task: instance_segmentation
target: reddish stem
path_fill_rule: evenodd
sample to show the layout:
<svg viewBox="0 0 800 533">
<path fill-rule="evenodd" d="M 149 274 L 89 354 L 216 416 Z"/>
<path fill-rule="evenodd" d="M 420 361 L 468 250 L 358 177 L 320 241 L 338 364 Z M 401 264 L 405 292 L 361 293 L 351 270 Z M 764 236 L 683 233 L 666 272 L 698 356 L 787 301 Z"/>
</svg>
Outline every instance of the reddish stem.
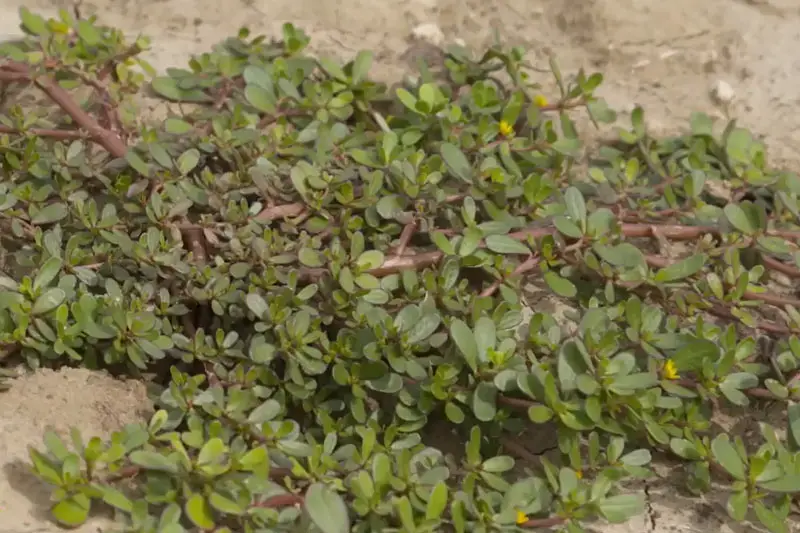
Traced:
<svg viewBox="0 0 800 533">
<path fill-rule="evenodd" d="M 69 94 L 56 83 L 46 76 L 33 76 L 26 65 L 14 62 L 7 62 L 1 66 L 5 73 L 0 78 L 7 82 L 9 75 L 17 81 L 30 80 L 67 113 L 81 128 L 87 132 L 93 141 L 101 145 L 112 155 L 117 158 L 123 158 L 127 151 L 127 146 L 115 133 L 102 127 L 73 100 Z"/>
<path fill-rule="evenodd" d="M 417 224 L 415 220 L 405 226 L 400 236 L 398 244 L 394 254 L 396 256 L 402 256 L 405 252 L 408 245 L 415 232 L 417 229 Z"/>
<path fill-rule="evenodd" d="M 303 496 L 294 494 L 283 494 L 279 495 L 273 496 L 255 505 L 255 507 L 266 508 L 279 508 L 293 506 L 302 506 L 304 502 Z"/>
<path fill-rule="evenodd" d="M 781 273 L 793 279 L 800 279 L 800 269 L 784 263 L 774 258 L 762 254 L 762 261 L 767 268 Z"/>
<path fill-rule="evenodd" d="M 562 525 L 566 521 L 563 517 L 557 516 L 552 516 L 545 518 L 537 518 L 531 519 L 519 525 L 524 528 L 528 529 L 537 528 L 550 528 L 556 526 Z"/>
</svg>

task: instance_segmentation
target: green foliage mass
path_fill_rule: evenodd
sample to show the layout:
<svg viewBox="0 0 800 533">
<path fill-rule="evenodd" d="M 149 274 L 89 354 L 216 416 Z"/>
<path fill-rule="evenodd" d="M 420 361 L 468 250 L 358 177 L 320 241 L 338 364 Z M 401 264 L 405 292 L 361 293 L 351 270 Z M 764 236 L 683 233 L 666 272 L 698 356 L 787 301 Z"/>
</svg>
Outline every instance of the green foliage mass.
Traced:
<svg viewBox="0 0 800 533">
<path fill-rule="evenodd" d="M 31 366 L 81 365 L 148 379 L 157 409 L 150 420 L 116 431 L 108 440 L 46 433 L 44 448 L 29 450 L 34 473 L 53 487 L 53 518 L 66 527 L 81 524 L 101 505 L 117 510 L 121 530 L 132 533 L 229 532 L 510 532 L 549 527 L 578 533 L 595 521 L 623 522 L 648 511 L 642 487 L 652 475 L 651 460 L 685 471 L 691 491 L 727 490 L 730 520 L 759 522 L 773 533 L 789 532 L 793 500 L 800 493 L 799 316 L 791 284 L 800 279 L 799 176 L 767 167 L 765 146 L 732 122 L 720 133 L 708 116 L 694 114 L 688 135 L 652 138 L 640 108 L 610 142 L 590 141 L 578 129 L 616 122 L 616 116 L 596 94 L 602 74 L 565 76 L 550 62 L 557 92 L 547 102 L 518 49 L 492 48 L 479 57 L 460 47 L 448 51 L 441 69 L 424 69 L 417 83 L 392 89 L 369 78 L 372 55 L 364 51 L 347 63 L 306 55 L 307 35 L 288 24 L 278 43 L 243 32 L 151 82 L 152 69 L 137 57 L 149 44 L 63 12 L 59 20 L 46 20 L 23 9 L 24 42 L 4 45 L 0 70 L 6 112 L 0 118 L 0 287 L 0 351 L 7 362 L 19 358 Z M 720 429 L 714 415 L 735 405 L 753 417 L 766 402 L 781 427 L 760 423 L 759 437 L 747 442 Z M 166 118 L 151 121 L 140 111 L 146 89 L 172 103 Z M 546 456 L 530 452 L 534 434 L 554 435 L 554 449 Z M 43 97 L 28 106 L 8 94 L 13 88 Z"/>
</svg>

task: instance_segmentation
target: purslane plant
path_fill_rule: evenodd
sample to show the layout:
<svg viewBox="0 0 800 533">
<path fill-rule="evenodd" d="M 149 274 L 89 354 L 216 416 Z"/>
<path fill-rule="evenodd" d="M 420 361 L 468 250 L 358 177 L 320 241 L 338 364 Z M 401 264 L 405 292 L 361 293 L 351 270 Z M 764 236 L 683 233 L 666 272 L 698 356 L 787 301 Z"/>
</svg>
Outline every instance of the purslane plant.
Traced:
<svg viewBox="0 0 800 533">
<path fill-rule="evenodd" d="M 643 110 L 637 108 L 616 142 L 585 146 L 575 119 L 582 112 L 599 128 L 617 117 L 596 94 L 602 74 L 563 76 L 554 60 L 550 66 L 559 93 L 547 99 L 530 75 L 521 49 L 492 48 L 479 57 L 460 47 L 449 50 L 440 69 L 423 72 L 418 85 L 390 88 L 369 78 L 372 55 L 363 51 L 347 63 L 305 54 L 309 37 L 288 23 L 279 42 L 241 33 L 160 77 L 138 56 L 149 44 L 143 37 L 131 45 L 120 32 L 65 13 L 49 21 L 22 8 L 25 42 L 4 45 L 0 81 L 10 89 L 0 121 L 0 268 L 0 354 L 38 365 L 79 365 L 125 372 L 150 381 L 157 409 L 150 420 L 126 427 L 106 440 L 46 433 L 44 449 L 30 449 L 33 472 L 53 487 L 53 517 L 64 526 L 80 525 L 102 504 L 116 509 L 124 532 L 509 532 L 548 527 L 576 533 L 597 519 L 622 523 L 646 511 L 647 497 L 637 487 L 650 481 L 653 458 L 687 470 L 689 488 L 698 493 L 725 486 L 730 519 L 757 521 L 774 533 L 790 531 L 793 500 L 800 491 L 799 303 L 791 288 L 800 278 L 798 176 L 768 167 L 765 147 L 733 122 L 717 133 L 709 116 L 694 114 L 686 135 L 661 140 L 648 134 Z M 730 405 L 754 409 L 763 401 L 785 407 L 782 429 L 760 422 L 760 438 L 748 443 L 717 428 L 715 414 Z M 166 100 L 192 105 L 154 125 L 137 113 L 138 97 L 146 87 Z M 557 434 L 553 450 L 537 455 L 527 434 Z M 19 95 L 38 95 L 35 106 Z"/>
</svg>

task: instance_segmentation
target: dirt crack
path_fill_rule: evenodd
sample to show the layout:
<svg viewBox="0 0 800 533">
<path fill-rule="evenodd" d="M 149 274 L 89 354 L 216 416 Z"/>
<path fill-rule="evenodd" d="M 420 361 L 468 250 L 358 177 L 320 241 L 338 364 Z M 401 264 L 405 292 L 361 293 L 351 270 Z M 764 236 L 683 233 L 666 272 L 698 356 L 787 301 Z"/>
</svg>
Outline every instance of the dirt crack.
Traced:
<svg viewBox="0 0 800 533">
<path fill-rule="evenodd" d="M 644 484 L 644 489 L 648 519 L 650 527 L 649 531 L 653 533 L 656 529 L 656 525 L 657 513 L 653 507 L 652 502 L 650 491 L 650 484 L 645 479 Z"/>
</svg>

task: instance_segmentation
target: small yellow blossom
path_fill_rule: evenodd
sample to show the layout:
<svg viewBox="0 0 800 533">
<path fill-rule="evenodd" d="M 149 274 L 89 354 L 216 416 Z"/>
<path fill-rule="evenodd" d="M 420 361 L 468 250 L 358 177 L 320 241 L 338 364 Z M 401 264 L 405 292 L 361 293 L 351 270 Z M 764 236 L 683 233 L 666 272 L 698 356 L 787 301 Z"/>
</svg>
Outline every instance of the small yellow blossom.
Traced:
<svg viewBox="0 0 800 533">
<path fill-rule="evenodd" d="M 548 101 L 546 97 L 544 95 L 538 94 L 533 99 L 535 104 L 539 107 L 545 107 L 548 105 Z"/>
<path fill-rule="evenodd" d="M 512 125 L 507 122 L 508 121 L 502 120 L 499 125 L 499 132 L 502 136 L 506 137 L 510 137 L 514 134 L 514 130 Z"/>
<path fill-rule="evenodd" d="M 582 470 L 577 470 L 576 472 L 576 476 L 578 479 L 582 479 L 583 478 L 583 474 Z"/>
<path fill-rule="evenodd" d="M 671 359 L 667 359 L 662 370 L 662 374 L 664 378 L 670 380 L 674 380 L 678 378 L 678 374 L 675 363 Z"/>
<path fill-rule="evenodd" d="M 529 519 L 527 515 L 521 511 L 517 511 L 516 523 L 519 525 L 526 523 Z"/>
</svg>

